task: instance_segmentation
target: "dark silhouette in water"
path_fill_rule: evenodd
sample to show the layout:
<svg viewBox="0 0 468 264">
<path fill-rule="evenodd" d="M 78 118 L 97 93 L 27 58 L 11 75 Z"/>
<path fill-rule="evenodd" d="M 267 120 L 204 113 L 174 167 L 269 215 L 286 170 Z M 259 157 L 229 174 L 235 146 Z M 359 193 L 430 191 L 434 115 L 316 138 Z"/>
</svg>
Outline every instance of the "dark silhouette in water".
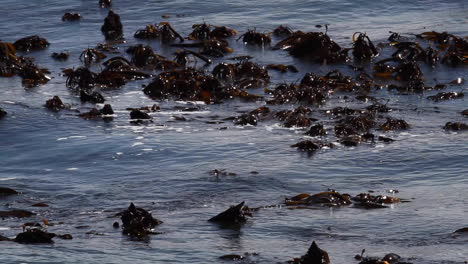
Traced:
<svg viewBox="0 0 468 264">
<path fill-rule="evenodd" d="M 107 17 L 105 18 L 103 26 L 102 25 L 101 30 L 105 36 L 106 40 L 118 40 L 123 38 L 123 28 L 122 24 L 120 20 L 120 16 L 112 11 L 111 9 L 108 13 Z"/>
</svg>

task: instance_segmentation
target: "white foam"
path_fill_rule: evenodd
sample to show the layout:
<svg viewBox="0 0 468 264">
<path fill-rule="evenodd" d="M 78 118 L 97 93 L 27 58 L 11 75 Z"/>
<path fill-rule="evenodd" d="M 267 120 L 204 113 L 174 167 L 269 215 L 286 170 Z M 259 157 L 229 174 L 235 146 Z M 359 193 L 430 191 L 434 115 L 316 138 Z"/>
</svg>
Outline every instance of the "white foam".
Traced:
<svg viewBox="0 0 468 264">
<path fill-rule="evenodd" d="M 205 102 L 203 101 L 176 101 L 176 103 L 187 105 L 188 104 L 201 105 L 205 105 Z"/>
<path fill-rule="evenodd" d="M 124 93 L 124 95 L 138 94 L 142 91 L 132 91 L 130 92 Z"/>
</svg>

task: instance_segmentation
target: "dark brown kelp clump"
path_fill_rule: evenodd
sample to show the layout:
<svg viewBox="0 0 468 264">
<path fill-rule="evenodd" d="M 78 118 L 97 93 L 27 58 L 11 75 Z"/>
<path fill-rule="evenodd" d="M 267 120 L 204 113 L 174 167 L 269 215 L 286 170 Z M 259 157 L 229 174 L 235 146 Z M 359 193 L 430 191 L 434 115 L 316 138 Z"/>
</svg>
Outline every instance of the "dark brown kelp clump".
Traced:
<svg viewBox="0 0 468 264">
<path fill-rule="evenodd" d="M 331 143 L 330 143 L 319 141 L 303 140 L 305 141 L 301 141 L 293 145 L 290 146 L 296 148 L 300 151 L 311 153 L 324 148 L 332 148 L 335 146 Z"/>
<path fill-rule="evenodd" d="M 310 59 L 318 63 L 335 63 L 347 61 L 347 51 L 343 49 L 326 34 L 321 32 L 310 32 L 306 33 L 299 31 L 297 31 L 287 38 L 274 45 L 276 49 L 280 49 L 287 50 L 292 56 Z"/>
<path fill-rule="evenodd" d="M 347 136 L 353 134 L 362 133 L 366 133 L 374 127 L 376 123 L 375 120 L 375 115 L 366 113 L 355 116 L 346 116 L 342 119 L 338 121 L 338 123 L 335 127 L 335 132 L 338 137 L 343 136 Z M 339 133 L 341 128 L 343 128 L 343 133 Z M 354 133 L 350 133 L 351 130 Z"/>
<path fill-rule="evenodd" d="M 379 61 L 375 63 L 374 68 L 374 76 L 385 79 L 394 79 L 401 82 L 403 86 L 391 85 L 388 86 L 389 89 L 395 89 L 401 92 L 422 92 L 428 88 L 424 85 L 422 72 L 416 61 L 406 60 L 402 60 L 398 58 L 388 58 Z"/>
<path fill-rule="evenodd" d="M 300 205 L 311 205 L 328 206 L 332 207 L 348 205 L 352 203 L 350 199 L 350 195 L 346 194 L 342 194 L 333 190 L 323 192 L 311 195 L 304 193 L 295 196 L 290 198 L 285 198 L 285 204 L 289 206 Z"/>
<path fill-rule="evenodd" d="M 351 198 L 355 203 L 354 206 L 357 207 L 368 209 L 385 208 L 387 208 L 386 204 L 389 204 L 398 203 L 402 201 L 398 198 L 390 196 L 382 195 L 372 195 L 369 193 L 361 193 Z"/>
<path fill-rule="evenodd" d="M 364 254 L 365 250 L 362 251 L 361 255 L 357 255 L 356 254 L 355 259 L 360 260 L 359 264 L 412 264 L 412 262 L 408 262 L 404 260 L 403 259 L 402 257 L 394 253 L 390 253 L 386 254 L 383 258 L 375 257 L 363 257 L 362 255 Z"/>
<path fill-rule="evenodd" d="M 210 39 L 212 40 L 207 40 L 203 41 L 200 49 L 199 52 L 204 55 L 214 57 L 222 57 L 226 54 L 233 52 L 233 49 L 229 47 L 229 43 L 225 40 L 221 39 Z"/>
<path fill-rule="evenodd" d="M 357 32 L 353 34 L 353 56 L 358 60 L 368 60 L 378 55 L 378 51 L 377 50 L 370 39 L 365 33 Z"/>
<path fill-rule="evenodd" d="M 66 85 L 67 87 L 72 89 L 89 91 L 95 87 L 110 88 L 117 88 L 123 86 L 127 81 L 147 78 L 151 75 L 137 71 L 133 65 L 125 59 L 120 57 L 109 59 L 103 64 L 107 67 L 102 72 L 96 73 L 85 67 L 80 67 L 76 69 L 67 69 L 63 71 L 65 76 L 67 76 Z"/>
<path fill-rule="evenodd" d="M 325 102 L 329 95 L 335 91 L 342 91 L 347 92 L 352 91 L 360 86 L 360 84 L 354 82 L 350 77 L 346 76 L 335 70 L 328 73 L 324 76 L 319 76 L 313 73 L 306 73 L 299 84 L 281 84 L 272 92 L 273 98 L 266 103 L 270 104 L 301 103 L 306 104 L 321 104 Z"/>
<path fill-rule="evenodd" d="M 22 69 L 21 70 L 18 74 L 22 79 L 22 84 L 27 88 L 31 88 L 37 86 L 41 84 L 45 84 L 52 78 L 45 74 L 50 74 L 50 73 L 47 69 L 41 68 L 31 62 L 22 65 Z"/>
<path fill-rule="evenodd" d="M 175 30 L 169 22 L 160 22 L 159 25 L 159 29 L 162 42 L 165 43 L 173 42 L 174 40 L 179 39 L 180 42 L 184 42 L 184 40 L 182 36 Z"/>
<path fill-rule="evenodd" d="M 459 99 L 464 97 L 464 95 L 463 93 L 453 92 L 446 92 L 442 93 L 439 93 L 433 96 L 429 96 L 426 98 L 435 102 L 445 101 L 446 100 Z"/>
<path fill-rule="evenodd" d="M 251 125 L 256 126 L 260 118 L 266 116 L 270 111 L 271 110 L 267 107 L 263 106 L 241 115 L 235 118 L 234 117 L 233 123 L 236 125 L 243 125 L 241 126 L 247 125 Z"/>
<path fill-rule="evenodd" d="M 91 120 L 101 119 L 101 118 L 105 121 L 111 121 L 114 119 L 108 115 L 112 115 L 115 113 L 114 112 L 111 105 L 109 104 L 105 104 L 103 108 L 99 110 L 96 108 L 92 108 L 89 112 L 85 112 L 78 115 L 80 117 L 87 120 L 93 119 Z"/>
<path fill-rule="evenodd" d="M 443 128 L 444 129 L 448 131 L 461 131 L 468 130 L 468 124 L 463 123 L 459 122 L 447 122 Z"/>
<path fill-rule="evenodd" d="M 112 3 L 112 0 L 99 0 L 99 6 L 102 8 L 107 8 L 111 7 Z"/>
<path fill-rule="evenodd" d="M 212 39 L 202 40 L 197 40 L 200 42 L 189 43 L 183 44 L 185 43 L 174 44 L 170 45 L 174 47 L 187 48 L 199 48 L 199 52 L 198 53 L 206 56 L 215 57 L 223 57 L 225 54 L 233 52 L 233 49 L 229 47 L 229 43 L 225 40 L 224 39 L 210 38 Z"/>
<path fill-rule="evenodd" d="M 140 39 L 156 39 L 160 38 L 161 34 L 160 30 L 155 26 L 151 24 L 148 24 L 144 29 L 140 29 L 135 32 L 134 37 Z"/>
<path fill-rule="evenodd" d="M 211 30 L 209 25 L 205 23 L 201 24 L 196 24 L 192 25 L 192 29 L 193 29 L 192 33 L 189 34 L 188 39 L 193 40 L 205 40 L 210 38 L 210 36 Z"/>
<path fill-rule="evenodd" d="M 4 42 L 0 42 L 0 61 L 8 65 L 14 62 L 16 62 L 20 59 L 16 56 L 16 48 L 12 43 Z M 2 70 L 2 77 L 9 77 L 4 75 L 5 70 L 3 68 Z"/>
<path fill-rule="evenodd" d="M 187 68 L 179 70 L 175 70 L 161 73 L 149 84 L 143 90 L 145 94 L 154 99 L 164 99 L 171 98 L 179 100 L 214 102 L 227 98 L 227 93 L 219 81 L 211 75 L 207 75 L 200 71 L 192 68 Z"/>
<path fill-rule="evenodd" d="M 327 133 L 325 129 L 324 128 L 323 124 L 316 124 L 318 125 L 311 126 L 305 134 L 309 136 L 315 137 L 320 136 L 325 136 Z"/>
<path fill-rule="evenodd" d="M 92 108 L 90 111 L 79 114 L 78 116 L 82 118 L 87 120 L 94 119 L 98 119 L 102 117 L 102 113 L 96 108 Z"/>
<path fill-rule="evenodd" d="M 410 125 L 404 120 L 400 119 L 396 119 L 389 117 L 387 117 L 387 121 L 383 124 L 380 127 L 380 129 L 385 131 L 400 130 L 406 130 L 410 128 Z"/>
<path fill-rule="evenodd" d="M 441 54 L 441 62 L 448 65 L 453 67 L 460 66 L 468 64 L 468 57 L 466 56 L 468 52 L 468 42 L 465 38 L 453 35 L 446 32 L 439 32 L 432 31 L 428 32 L 424 32 L 416 36 L 419 38 L 424 39 L 437 44 L 440 49 L 436 52 Z"/>
<path fill-rule="evenodd" d="M 82 19 L 82 16 L 78 13 L 70 13 L 69 12 L 65 13 L 62 17 L 62 21 L 78 21 Z"/>
<path fill-rule="evenodd" d="M 212 72 L 215 77 L 228 83 L 232 82 L 236 84 L 240 84 L 247 80 L 259 80 L 263 83 L 268 83 L 270 79 L 268 72 L 265 68 L 261 66 L 256 63 L 248 61 L 243 61 L 236 64 L 220 63 L 214 68 Z"/>
<path fill-rule="evenodd" d="M 208 221 L 213 222 L 215 222 L 223 224 L 242 224 L 246 222 L 247 221 L 247 217 L 245 216 L 252 216 L 250 211 L 248 207 L 244 205 L 245 203 L 246 202 L 241 202 L 241 203 L 235 206 L 233 206 L 219 214 L 209 219 Z"/>
<path fill-rule="evenodd" d="M 281 111 L 276 114 L 276 117 L 278 117 L 280 121 L 284 121 L 284 126 L 289 128 L 292 127 L 307 127 L 311 125 L 313 121 L 316 121 L 316 119 L 308 117 L 308 115 L 311 111 L 312 110 L 306 107 L 300 106 L 295 109 L 291 110 L 285 110 Z"/>
<path fill-rule="evenodd" d="M 233 36 L 237 34 L 237 31 L 234 30 L 224 26 L 215 26 L 204 23 L 202 24 L 196 24 L 192 25 L 192 27 L 193 31 L 189 34 L 188 39 L 193 40 L 199 40 L 218 39 L 222 39 L 227 38 Z"/>
<path fill-rule="evenodd" d="M 30 88 L 34 87 L 40 84 L 44 84 L 48 82 L 51 78 L 47 74 L 51 73 L 46 69 L 40 68 L 33 63 L 33 59 L 16 55 L 17 47 L 13 44 L 6 42 L 0 42 L 0 77 L 12 77 L 16 75 L 21 76 L 23 86 Z"/>
<path fill-rule="evenodd" d="M 45 231 L 43 231 L 39 229 L 31 229 L 17 235 L 16 237 L 13 241 L 18 243 L 27 244 L 35 244 L 46 243 L 50 244 L 55 242 L 51 239 L 56 236 L 54 233 L 49 233 Z"/>
<path fill-rule="evenodd" d="M 181 67 L 181 64 L 174 61 L 169 60 L 162 56 L 155 53 L 151 47 L 147 45 L 145 46 L 140 44 L 133 46 L 129 47 L 126 51 L 127 53 L 131 54 L 132 58 L 131 57 L 131 62 L 137 67 L 148 69 L 161 70 L 169 70 Z"/>
<path fill-rule="evenodd" d="M 404 41 L 406 42 L 394 42 L 389 44 L 397 49 L 392 55 L 392 59 L 393 58 L 397 60 L 402 60 L 419 61 L 424 62 L 433 67 L 434 67 L 439 60 L 440 59 L 438 55 L 440 52 L 435 50 L 431 47 L 425 48 L 427 49 L 422 48 L 420 44 L 416 42 Z"/>
<path fill-rule="evenodd" d="M 93 48 L 90 48 L 86 49 L 81 53 L 79 58 L 84 64 L 88 66 L 92 63 L 95 62 L 99 62 L 107 57 L 105 54 Z"/>
<path fill-rule="evenodd" d="M 60 61 L 64 61 L 68 59 L 70 54 L 68 53 L 70 52 L 55 52 L 51 54 L 51 57 L 56 60 Z"/>
<path fill-rule="evenodd" d="M 233 120 L 233 122 L 235 125 L 239 125 L 243 126 L 248 125 L 256 126 L 258 122 L 258 116 L 254 114 L 246 113 L 248 114 L 243 114 L 237 117 Z"/>
<path fill-rule="evenodd" d="M 4 218 L 8 217 L 25 218 L 30 217 L 36 215 L 35 213 L 29 211 L 18 209 L 14 210 L 6 211 L 0 211 L 0 217 Z"/>
<path fill-rule="evenodd" d="M 152 119 L 152 118 L 149 114 L 137 109 L 132 109 L 130 113 L 130 118 L 133 119 L 141 120 L 146 119 Z"/>
<path fill-rule="evenodd" d="M 282 84 L 278 86 L 272 91 L 273 99 L 266 102 L 269 104 L 285 104 L 289 103 L 294 104 L 294 103 L 315 104 L 320 104 L 324 103 L 329 93 L 328 87 L 320 84 L 315 85 L 311 85 L 301 82 L 301 85 L 293 84 Z"/>
<path fill-rule="evenodd" d="M 152 229 L 163 222 L 159 220 L 154 218 L 153 218 L 152 214 L 141 208 L 137 208 L 132 202 L 128 209 L 121 213 L 121 218 L 123 226 L 123 234 L 124 234 L 136 237 L 143 237 L 149 234 L 154 234 Z"/>
<path fill-rule="evenodd" d="M 261 33 L 256 31 L 255 29 L 251 30 L 249 29 L 248 31 L 240 36 L 238 40 L 242 38 L 242 42 L 249 45 L 262 46 L 266 46 L 270 44 L 271 43 L 271 39 L 270 34 Z"/>
<path fill-rule="evenodd" d="M 299 258 L 296 258 L 291 261 L 288 261 L 288 263 L 295 264 L 330 264 L 330 261 L 329 256 L 327 252 L 319 248 L 317 244 L 313 240 L 312 244 L 308 250 L 306 254 Z"/>
<path fill-rule="evenodd" d="M 215 77 L 227 86 L 230 86 L 233 90 L 233 96 L 242 98 L 248 101 L 255 101 L 261 97 L 248 94 L 242 90 L 246 89 L 257 88 L 266 86 L 269 83 L 270 77 L 267 70 L 263 67 L 253 62 L 247 61 L 243 61 L 236 64 L 232 64 L 222 63 L 218 64 L 212 71 L 214 77 Z"/>
<path fill-rule="evenodd" d="M 134 35 L 135 38 L 144 39 L 159 39 L 164 43 L 168 43 L 172 42 L 177 39 L 179 39 L 181 43 L 182 42 L 184 41 L 183 37 L 173 28 L 169 22 L 162 22 L 158 24 L 160 25 L 155 25 L 149 24 L 143 29 L 137 30 Z"/>
<path fill-rule="evenodd" d="M 7 112 L 2 108 L 0 108 L 0 119 L 4 118 L 7 114 Z"/>
<path fill-rule="evenodd" d="M 18 40 L 13 44 L 15 48 L 19 51 L 22 51 L 27 52 L 33 50 L 38 50 L 43 49 L 49 46 L 49 42 L 47 40 L 36 35 L 27 37 Z"/>
<path fill-rule="evenodd" d="M 0 187 L 0 196 L 6 196 L 19 194 L 20 193 L 15 190 L 7 187 Z M 1 117 L 1 111 L 4 110 L 0 108 L 0 119 Z"/>
<path fill-rule="evenodd" d="M 287 26 L 281 25 L 279 26 L 272 31 L 273 35 L 279 37 L 288 37 L 292 35 L 294 33 L 292 29 Z"/>
<path fill-rule="evenodd" d="M 101 30 L 107 40 L 118 40 L 123 38 L 123 28 L 122 24 L 120 20 L 120 16 L 112 11 L 111 9 L 108 13 L 107 17 L 105 18 L 103 26 L 102 25 Z"/>
<path fill-rule="evenodd" d="M 300 71 L 293 65 L 274 64 L 268 64 L 267 67 L 267 69 L 269 69 L 281 72 L 282 73 L 291 72 L 296 73 Z"/>
<path fill-rule="evenodd" d="M 292 197 L 285 199 L 285 205 L 292 209 L 297 208 L 302 208 L 305 206 L 321 206 L 336 207 L 347 206 L 353 204 L 355 208 L 369 209 L 388 208 L 388 204 L 392 204 L 409 201 L 400 199 L 395 197 L 383 195 L 372 195 L 369 193 L 361 193 L 355 196 L 352 196 L 348 194 L 342 194 L 334 190 L 329 190 L 327 191 L 311 195 L 306 193 L 302 193 Z"/>
<path fill-rule="evenodd" d="M 116 88 L 124 85 L 128 81 L 143 79 L 151 77 L 151 75 L 140 71 L 138 71 L 137 67 L 129 61 L 122 57 L 118 56 L 110 59 L 104 62 L 103 65 L 106 67 L 97 75 L 96 80 L 99 85 L 108 88 Z"/>
<path fill-rule="evenodd" d="M 103 96 L 98 92 L 94 91 L 93 92 L 89 92 L 85 90 L 80 90 L 80 98 L 81 102 L 88 102 L 96 104 L 99 103 L 103 103 L 105 100 Z"/>
<path fill-rule="evenodd" d="M 45 107 L 52 111 L 57 112 L 63 109 L 66 109 L 70 107 L 66 105 L 62 102 L 62 101 L 58 96 L 54 96 L 53 98 L 46 101 Z"/>
<path fill-rule="evenodd" d="M 197 59 L 200 59 L 206 63 L 206 65 L 210 64 L 213 62 L 211 60 L 201 54 L 200 53 L 185 49 L 181 50 L 176 50 L 174 60 L 175 61 L 182 66 L 187 67 L 187 65 L 191 62 L 197 62 Z"/>
<path fill-rule="evenodd" d="M 210 31 L 210 37 L 213 39 L 222 39 L 231 37 L 237 35 L 237 31 L 228 27 L 224 26 L 211 26 L 215 28 Z"/>
<path fill-rule="evenodd" d="M 96 82 L 97 74 L 93 72 L 87 68 L 83 67 L 80 67 L 75 70 L 71 69 L 64 70 L 64 75 L 67 76 L 66 85 L 68 88 L 77 89 L 87 89 L 85 90 L 92 89 L 96 84 Z"/>
</svg>

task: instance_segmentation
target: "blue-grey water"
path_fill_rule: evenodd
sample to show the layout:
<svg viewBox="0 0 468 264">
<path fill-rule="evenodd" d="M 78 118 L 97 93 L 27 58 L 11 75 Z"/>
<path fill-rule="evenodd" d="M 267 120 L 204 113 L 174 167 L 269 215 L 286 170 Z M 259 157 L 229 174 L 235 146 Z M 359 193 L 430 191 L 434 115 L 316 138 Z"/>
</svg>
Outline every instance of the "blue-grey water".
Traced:
<svg viewBox="0 0 468 264">
<path fill-rule="evenodd" d="M 55 94 L 81 112 L 94 106 L 80 103 L 78 95 L 66 88 L 61 69 L 82 66 L 78 58 L 82 50 L 105 41 L 99 29 L 108 10 L 98 7 L 97 0 L 2 0 L 0 8 L 0 41 L 13 42 L 22 37 L 36 34 L 48 39 L 51 44 L 48 49 L 30 53 L 38 65 L 50 69 L 53 79 L 45 85 L 30 89 L 22 87 L 20 77 L 0 78 L 0 106 L 9 113 L 0 123 L 0 186 L 13 188 L 24 193 L 13 197 L 0 197 L 0 211 L 13 208 L 33 211 L 39 215 L 29 219 L 0 219 L 0 234 L 11 237 L 19 233 L 24 222 L 47 220 L 55 225 L 48 228 L 50 232 L 73 234 L 74 240 L 56 240 L 55 245 L 25 245 L 0 241 L 0 263 L 220 263 L 219 256 L 232 253 L 257 252 L 252 263 L 281 263 L 304 254 L 313 240 L 329 253 L 332 263 L 358 263 L 352 257 L 365 249 L 367 255 L 382 256 L 390 251 L 410 259 L 415 263 L 462 263 L 468 260 L 467 236 L 453 236 L 452 231 L 468 226 L 468 133 L 446 133 L 441 127 L 448 121 L 468 122 L 459 112 L 468 108 L 467 98 L 435 103 L 425 98 L 439 91 L 406 95 L 384 90 L 373 91 L 371 95 L 389 100 L 393 117 L 403 118 L 412 125 L 409 131 L 380 133 L 395 139 L 391 144 L 380 143 L 349 148 L 341 146 L 309 156 L 288 146 L 304 139 L 303 130 L 284 128 L 274 120 L 259 123 L 256 127 L 238 127 L 229 121 L 219 124 L 207 124 L 214 116 L 227 117 L 261 106 L 265 102 L 247 103 L 234 100 L 217 105 L 202 105 L 199 112 L 181 113 L 173 109 L 188 102 L 153 101 L 144 95 L 141 89 L 149 80 L 130 82 L 120 89 L 100 91 L 117 112 L 112 122 L 82 120 L 72 111 L 50 112 L 42 105 Z M 351 35 L 357 31 L 365 32 L 376 42 L 385 41 L 391 30 L 408 34 L 431 30 L 445 31 L 462 36 L 468 36 L 468 10 L 466 1 L 371 1 L 367 0 L 351 1 L 189 1 L 133 1 L 115 0 L 112 9 L 121 16 L 127 43 L 120 46 L 120 51 L 136 43 L 150 44 L 158 53 L 171 57 L 175 49 L 160 45 L 158 41 L 148 42 L 134 40 L 133 33 L 147 24 L 168 21 L 185 37 L 191 32 L 191 25 L 204 22 L 232 27 L 241 34 L 247 30 L 270 31 L 281 23 L 295 30 L 317 31 L 316 24 L 329 24 L 329 36 L 344 46 L 351 46 Z M 244 201 L 251 207 L 280 204 L 285 197 L 301 193 L 317 193 L 328 189 L 354 194 L 371 190 L 384 194 L 390 189 L 399 189 L 397 196 L 411 201 L 380 210 L 363 210 L 355 208 L 321 208 L 314 210 L 290 210 L 282 206 L 260 210 L 240 230 L 224 229 L 205 221 L 231 205 Z M 249 48 L 231 38 L 233 56 L 249 54 L 260 64 L 277 63 L 294 64 L 300 69 L 299 73 L 280 74 L 272 72 L 271 88 L 280 83 L 298 81 L 307 71 L 323 74 L 336 67 L 304 62 L 289 56 L 286 52 Z M 165 222 L 156 229 L 162 233 L 143 241 L 133 241 L 112 226 L 114 214 L 126 208 L 130 202 L 152 211 L 154 216 Z M 441 66 L 433 70 L 425 68 L 426 83 L 447 82 L 459 77 L 468 78 L 467 67 L 447 68 Z M 145 125 L 130 125 L 127 107 L 140 107 L 157 103 L 163 111 L 152 113 L 155 122 Z M 319 109 L 343 106 L 362 108 L 368 105 L 336 96 Z M 69 11 L 80 12 L 84 20 L 75 23 L 61 22 L 61 15 Z M 64 50 L 70 51 L 70 59 L 64 63 L 51 60 L 50 53 Z M 214 169 L 225 169 L 238 175 L 216 177 L 207 173 Z M 468 92 L 468 85 L 447 87 L 447 91 Z M 51 206 L 44 208 L 30 207 L 35 202 L 45 202 Z M 176 121 L 170 116 L 183 114 L 188 121 Z M 279 109 L 292 109 L 295 105 L 284 105 Z M 168 13 L 170 18 L 160 18 Z"/>
</svg>

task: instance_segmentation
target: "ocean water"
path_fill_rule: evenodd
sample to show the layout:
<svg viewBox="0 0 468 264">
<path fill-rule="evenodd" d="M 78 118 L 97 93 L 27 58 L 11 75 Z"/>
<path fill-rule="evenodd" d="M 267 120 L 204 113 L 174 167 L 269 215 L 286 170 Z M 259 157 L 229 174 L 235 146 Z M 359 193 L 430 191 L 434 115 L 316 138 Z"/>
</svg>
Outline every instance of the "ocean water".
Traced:
<svg viewBox="0 0 468 264">
<path fill-rule="evenodd" d="M 262 121 L 256 126 L 240 127 L 222 119 L 262 106 L 265 102 L 247 103 L 234 100 L 217 105 L 172 101 L 153 101 L 143 94 L 142 87 L 148 80 L 130 82 L 120 89 L 100 91 L 117 113 L 111 122 L 82 120 L 74 111 L 51 112 L 43 107 L 45 101 L 57 94 L 74 109 L 85 111 L 95 106 L 81 103 L 77 94 L 66 88 L 61 69 L 82 66 L 78 58 L 82 50 L 105 41 L 99 29 L 108 10 L 98 7 L 97 1 L 2 0 L 0 10 L 1 41 L 13 42 L 19 38 L 35 34 L 47 38 L 51 44 L 46 50 L 28 53 L 42 67 L 49 68 L 53 79 L 45 85 L 30 89 L 22 87 L 20 77 L 0 78 L 0 106 L 9 113 L 0 123 L 0 185 L 22 191 L 22 196 L 0 197 L 0 211 L 14 208 L 34 211 L 38 216 L 26 219 L 0 219 L 0 234 L 11 237 L 21 232 L 22 223 L 46 219 L 56 225 L 47 228 L 51 232 L 73 234 L 73 240 L 56 240 L 55 245 L 28 245 L 0 242 L 0 263 L 221 263 L 219 256 L 227 254 L 259 253 L 248 258 L 245 263 L 282 263 L 305 253 L 313 240 L 329 253 L 332 263 L 359 263 L 352 258 L 364 248 L 368 256 L 381 256 L 393 252 L 418 263 L 462 263 L 468 260 L 467 236 L 451 234 L 457 229 L 468 226 L 468 133 L 447 133 L 441 127 L 448 121 L 468 122 L 459 112 L 468 108 L 467 98 L 435 103 L 425 98 L 440 91 L 429 91 L 423 94 L 401 94 L 383 89 L 370 93 L 394 109 L 390 116 L 405 119 L 412 128 L 403 132 L 375 132 L 396 139 L 392 144 L 363 145 L 351 148 L 342 146 L 308 155 L 289 146 L 305 138 L 304 130 L 283 128 L 277 120 Z M 431 30 L 445 31 L 462 36 L 468 36 L 468 10 L 466 1 L 260 1 L 133 1 L 115 0 L 112 9 L 121 16 L 127 43 L 120 45 L 120 53 L 135 43 L 149 44 L 159 53 L 170 58 L 175 49 L 158 43 L 134 40 L 133 33 L 147 24 L 168 21 L 185 37 L 191 32 L 191 25 L 204 22 L 234 28 L 241 34 L 250 29 L 267 32 L 282 24 L 301 31 L 320 31 L 315 25 L 329 24 L 327 33 L 342 46 L 351 47 L 351 35 L 357 31 L 367 33 L 375 43 L 385 42 L 390 30 L 409 35 Z M 249 207 L 279 205 L 288 197 L 301 193 L 318 193 L 329 188 L 345 193 L 356 194 L 370 190 L 383 194 L 390 189 L 398 189 L 396 196 L 412 201 L 377 210 L 365 210 L 351 207 L 292 210 L 282 206 L 260 209 L 241 229 L 226 229 L 205 221 L 228 207 L 244 200 Z M 299 81 L 306 72 L 324 74 L 337 67 L 349 74 L 344 66 L 314 64 L 290 57 L 286 52 L 245 46 L 234 37 L 229 41 L 234 50 L 233 56 L 250 54 L 259 64 L 280 63 L 296 65 L 301 72 L 281 74 L 270 71 L 272 89 L 280 83 Z M 151 211 L 156 218 L 165 222 L 155 230 L 162 233 L 141 241 L 130 240 L 111 224 L 120 219 L 112 217 L 131 203 Z M 423 68 L 426 84 L 445 83 L 459 77 L 468 79 L 467 66 L 452 68 L 438 66 L 435 70 Z M 158 104 L 162 110 L 151 114 L 154 122 L 146 125 L 130 125 L 127 107 L 138 107 Z M 339 106 L 362 108 L 370 104 L 355 101 L 338 94 L 314 112 Z M 80 12 L 84 20 L 75 23 L 61 22 L 61 15 L 69 11 Z M 64 50 L 70 51 L 70 59 L 64 63 L 51 60 L 50 53 Z M 214 169 L 224 169 L 237 175 L 216 177 L 208 173 Z M 468 92 L 468 85 L 450 86 L 445 91 Z M 200 106 L 197 112 L 180 112 L 173 107 Z M 291 109 L 298 105 L 273 106 L 274 110 Z M 45 208 L 30 207 L 38 201 L 51 205 Z M 173 115 L 183 115 L 188 121 L 175 121 Z M 226 59 L 214 59 L 214 65 Z M 160 18 L 168 13 L 171 18 Z"/>
</svg>

